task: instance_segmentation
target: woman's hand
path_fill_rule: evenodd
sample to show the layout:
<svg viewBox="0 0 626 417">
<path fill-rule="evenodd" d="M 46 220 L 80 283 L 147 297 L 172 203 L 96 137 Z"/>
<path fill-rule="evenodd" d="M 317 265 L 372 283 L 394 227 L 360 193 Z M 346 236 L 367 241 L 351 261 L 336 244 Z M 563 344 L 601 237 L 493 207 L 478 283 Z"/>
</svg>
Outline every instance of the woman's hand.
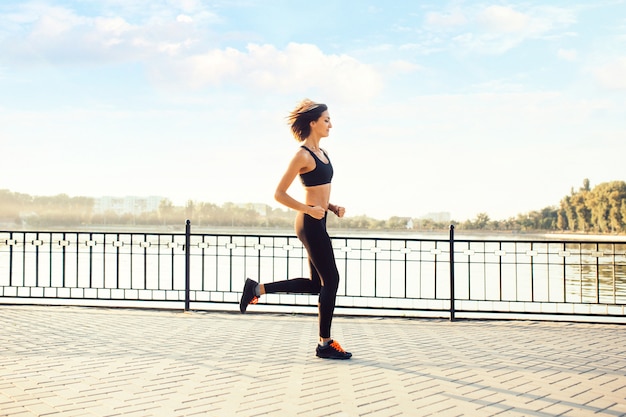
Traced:
<svg viewBox="0 0 626 417">
<path fill-rule="evenodd" d="M 329 209 L 338 217 L 341 218 L 344 216 L 345 212 L 345 208 L 337 205 L 329 205 Z"/>
<path fill-rule="evenodd" d="M 306 211 L 306 214 L 318 220 L 320 220 L 325 216 L 326 212 L 326 210 L 320 206 L 316 206 L 312 207 L 308 207 Z"/>
</svg>

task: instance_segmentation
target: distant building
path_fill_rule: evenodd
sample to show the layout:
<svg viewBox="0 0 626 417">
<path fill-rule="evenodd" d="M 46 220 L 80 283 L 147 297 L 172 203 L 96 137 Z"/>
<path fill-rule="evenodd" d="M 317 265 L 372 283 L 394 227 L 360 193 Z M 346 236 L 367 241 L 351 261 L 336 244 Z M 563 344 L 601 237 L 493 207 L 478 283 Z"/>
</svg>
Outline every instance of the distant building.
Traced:
<svg viewBox="0 0 626 417">
<path fill-rule="evenodd" d="M 161 203 L 166 198 L 159 196 L 142 197 L 134 196 L 119 197 L 106 196 L 94 199 L 94 212 L 99 213 L 103 213 L 111 211 L 119 215 L 128 214 L 138 215 L 143 213 L 157 211 Z"/>
</svg>

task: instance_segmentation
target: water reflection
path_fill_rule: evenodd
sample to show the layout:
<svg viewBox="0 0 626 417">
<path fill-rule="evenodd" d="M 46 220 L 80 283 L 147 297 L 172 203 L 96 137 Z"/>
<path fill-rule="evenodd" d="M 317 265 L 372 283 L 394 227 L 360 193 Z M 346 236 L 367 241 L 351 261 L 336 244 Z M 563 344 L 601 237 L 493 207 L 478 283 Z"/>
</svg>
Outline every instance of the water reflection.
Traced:
<svg viewBox="0 0 626 417">
<path fill-rule="evenodd" d="M 567 266 L 565 280 L 567 288 L 568 301 L 581 302 L 619 304 L 626 302 L 626 244 L 588 243 L 570 243 L 565 245 L 565 250 L 569 253 L 564 259 Z"/>
<path fill-rule="evenodd" d="M 471 300 L 535 301 L 581 303 L 626 304 L 626 243 L 574 242 L 473 241 L 457 241 L 455 249 L 455 272 L 460 285 L 457 289 L 461 298 Z"/>
</svg>

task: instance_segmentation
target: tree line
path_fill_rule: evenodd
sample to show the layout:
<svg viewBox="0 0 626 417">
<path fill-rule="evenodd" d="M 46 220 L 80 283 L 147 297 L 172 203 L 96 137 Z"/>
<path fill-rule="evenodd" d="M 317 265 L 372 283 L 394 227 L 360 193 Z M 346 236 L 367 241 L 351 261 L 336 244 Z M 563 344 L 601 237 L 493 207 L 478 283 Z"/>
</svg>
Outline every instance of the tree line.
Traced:
<svg viewBox="0 0 626 417">
<path fill-rule="evenodd" d="M 176 206 L 168 199 L 162 200 L 158 209 L 136 215 L 128 213 L 120 214 L 113 211 L 94 212 L 95 200 L 90 197 L 71 197 L 65 194 L 53 196 L 34 196 L 0 189 L 0 224 L 4 227 L 19 226 L 24 228 L 122 226 L 182 226 L 186 219 L 190 219 L 194 227 L 292 228 L 295 212 L 287 209 L 274 208 L 266 205 L 225 203 L 221 205 L 204 202 L 189 201 L 183 206 Z M 614 181 L 599 184 L 592 189 L 589 180 L 585 179 L 582 186 L 561 199 L 560 204 L 521 214 L 505 220 L 493 220 L 485 213 L 480 213 L 473 219 L 460 222 L 441 223 L 427 219 L 393 216 L 386 220 L 373 219 L 367 216 L 348 216 L 342 219 L 328 216 L 329 228 L 357 230 L 393 230 L 432 231 L 447 230 L 451 223 L 460 230 L 575 232 L 592 233 L 626 233 L 626 182 Z"/>
<path fill-rule="evenodd" d="M 589 180 L 585 179 L 581 188 L 577 191 L 572 190 L 571 195 L 562 199 L 557 215 L 557 228 L 563 230 L 569 230 L 582 232 L 617 233 L 624 233 L 626 229 L 626 184 L 622 181 L 614 181 L 600 184 L 590 190 Z"/>
</svg>

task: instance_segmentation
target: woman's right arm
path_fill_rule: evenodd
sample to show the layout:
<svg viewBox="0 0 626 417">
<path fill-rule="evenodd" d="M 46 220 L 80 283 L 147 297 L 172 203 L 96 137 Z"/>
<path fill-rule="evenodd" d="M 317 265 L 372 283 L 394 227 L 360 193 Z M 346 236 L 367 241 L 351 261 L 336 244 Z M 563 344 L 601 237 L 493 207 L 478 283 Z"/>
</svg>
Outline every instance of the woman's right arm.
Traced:
<svg viewBox="0 0 626 417">
<path fill-rule="evenodd" d="M 287 191 L 300 171 L 306 167 L 308 162 L 305 154 L 298 151 L 289 164 L 289 165 L 283 176 L 277 186 L 274 197 L 280 203 L 289 208 L 309 215 L 317 219 L 322 219 L 326 211 L 321 207 L 312 207 L 298 201 L 289 195 Z"/>
</svg>

